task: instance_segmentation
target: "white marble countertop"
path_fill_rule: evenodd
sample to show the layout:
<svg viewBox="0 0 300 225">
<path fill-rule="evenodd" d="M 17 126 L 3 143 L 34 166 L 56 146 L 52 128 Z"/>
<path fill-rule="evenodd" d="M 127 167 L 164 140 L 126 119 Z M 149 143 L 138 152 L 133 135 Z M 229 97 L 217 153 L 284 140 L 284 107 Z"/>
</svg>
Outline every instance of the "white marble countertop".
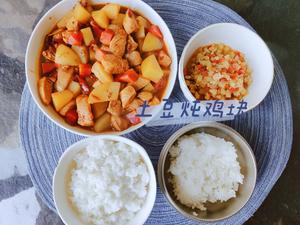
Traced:
<svg viewBox="0 0 300 225">
<path fill-rule="evenodd" d="M 18 124 L 18 114 L 22 90 L 25 82 L 24 65 L 24 59 L 27 43 L 33 27 L 36 21 L 50 6 L 54 5 L 57 0 L 48 1 L 42 0 L 0 0 L 0 16 L 1 20 L 0 27 L 0 103 L 0 176 L 0 225 L 28 225 L 63 224 L 56 214 L 49 210 L 42 202 L 38 196 L 28 174 L 24 153 L 20 146 Z"/>
</svg>

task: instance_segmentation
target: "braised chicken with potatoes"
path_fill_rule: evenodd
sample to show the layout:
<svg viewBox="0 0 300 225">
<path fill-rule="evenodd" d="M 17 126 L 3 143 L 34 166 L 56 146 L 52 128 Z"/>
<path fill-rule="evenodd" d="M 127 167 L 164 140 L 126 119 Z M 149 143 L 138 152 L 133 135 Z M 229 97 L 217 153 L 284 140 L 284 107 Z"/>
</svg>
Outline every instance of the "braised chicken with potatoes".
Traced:
<svg viewBox="0 0 300 225">
<path fill-rule="evenodd" d="M 81 1 L 74 6 L 73 10 L 60 19 L 53 30 L 46 37 L 41 56 L 41 74 L 38 84 L 38 88 L 41 100 L 46 105 L 52 105 L 57 112 L 63 117 L 68 124 L 92 130 L 96 132 L 115 131 L 122 131 L 141 122 L 140 118 L 136 117 L 137 110 L 146 100 L 150 106 L 160 104 L 168 83 L 172 60 L 169 54 L 160 28 L 138 13 L 128 8 L 112 3 L 97 5 L 91 5 L 86 1 Z"/>
</svg>

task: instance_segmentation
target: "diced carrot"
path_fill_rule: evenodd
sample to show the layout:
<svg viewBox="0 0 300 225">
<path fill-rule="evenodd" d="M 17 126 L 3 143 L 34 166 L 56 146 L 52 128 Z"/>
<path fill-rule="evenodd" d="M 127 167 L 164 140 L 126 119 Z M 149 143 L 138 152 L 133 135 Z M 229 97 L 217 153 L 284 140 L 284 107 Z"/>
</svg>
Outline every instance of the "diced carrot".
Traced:
<svg viewBox="0 0 300 225">
<path fill-rule="evenodd" d="M 66 122 L 73 126 L 76 125 L 78 119 L 78 115 L 76 110 L 74 109 L 70 109 L 66 114 L 65 116 Z"/>
<path fill-rule="evenodd" d="M 161 31 L 160 32 L 160 28 L 156 25 L 151 25 L 149 29 L 148 28 L 148 32 L 149 32 L 158 37 L 161 39 L 163 39 L 163 35 Z"/>
<path fill-rule="evenodd" d="M 81 32 L 79 31 L 80 32 L 75 32 L 71 33 L 68 39 L 67 43 L 71 45 L 80 45 L 82 44 L 83 36 Z"/>
<path fill-rule="evenodd" d="M 79 64 L 79 73 L 80 77 L 84 78 L 85 77 L 89 76 L 91 73 L 91 66 L 88 64 Z"/>
<path fill-rule="evenodd" d="M 101 33 L 100 42 L 106 45 L 109 45 L 114 35 L 114 31 L 110 29 L 107 29 Z"/>
<path fill-rule="evenodd" d="M 240 89 L 237 87 L 230 87 L 229 90 L 231 93 L 238 91 Z"/>
<path fill-rule="evenodd" d="M 42 63 L 42 70 L 43 74 L 48 73 L 52 71 L 56 68 L 57 68 L 57 64 L 56 63 L 48 62 L 44 62 L 46 63 Z"/>
<path fill-rule="evenodd" d="M 139 77 L 139 75 L 134 71 L 136 70 L 130 69 L 128 70 L 123 74 L 120 74 L 115 77 L 115 81 L 119 82 L 123 82 L 132 83 L 136 81 Z"/>
<path fill-rule="evenodd" d="M 93 19 L 90 23 L 90 24 L 92 27 L 94 33 L 97 38 L 100 38 L 102 33 L 104 30 L 105 29 L 100 28 L 94 20 Z"/>
</svg>

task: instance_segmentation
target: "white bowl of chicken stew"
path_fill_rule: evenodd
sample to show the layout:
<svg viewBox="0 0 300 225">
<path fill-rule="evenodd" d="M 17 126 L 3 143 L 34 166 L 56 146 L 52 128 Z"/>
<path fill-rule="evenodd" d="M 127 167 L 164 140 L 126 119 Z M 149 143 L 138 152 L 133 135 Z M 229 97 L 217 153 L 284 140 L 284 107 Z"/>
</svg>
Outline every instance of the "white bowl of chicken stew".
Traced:
<svg viewBox="0 0 300 225">
<path fill-rule="evenodd" d="M 169 97 L 175 84 L 177 69 L 177 52 L 172 34 L 163 20 L 151 7 L 142 1 L 121 0 L 101 1 L 103 0 L 87 1 L 64 0 L 60 2 L 47 12 L 35 27 L 28 44 L 25 63 L 28 86 L 35 102 L 48 118 L 63 128 L 74 133 L 86 136 L 104 134 L 125 134 L 137 129 L 150 121 L 152 117 L 142 120 L 136 116 L 137 108 L 146 101 L 153 106 L 150 113 L 154 116 L 160 111 L 162 99 Z"/>
</svg>

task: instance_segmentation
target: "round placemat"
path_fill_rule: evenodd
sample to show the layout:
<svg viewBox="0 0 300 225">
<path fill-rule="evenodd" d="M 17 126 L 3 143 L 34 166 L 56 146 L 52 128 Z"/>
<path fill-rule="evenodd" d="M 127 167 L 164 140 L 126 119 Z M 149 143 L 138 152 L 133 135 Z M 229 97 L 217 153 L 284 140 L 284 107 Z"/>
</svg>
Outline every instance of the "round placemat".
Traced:
<svg viewBox="0 0 300 225">
<path fill-rule="evenodd" d="M 238 117 L 233 121 L 226 122 L 227 124 L 237 130 L 249 143 L 254 151 L 258 167 L 257 183 L 252 197 L 242 210 L 230 218 L 220 222 L 217 224 L 241 224 L 251 217 L 266 197 L 284 169 L 290 154 L 292 139 L 292 116 L 290 98 L 285 78 L 276 59 L 274 59 L 275 69 L 275 77 L 271 90 L 263 102 L 256 108 Z M 35 104 L 26 85 L 23 92 L 20 113 L 20 128 L 21 140 L 28 161 L 30 176 L 43 201 L 48 205 L 50 209 L 55 210 L 52 194 L 51 183 L 54 170 L 61 155 L 66 148 L 83 137 L 68 132 L 57 126 L 44 116 Z M 146 0 L 165 20 L 174 36 L 179 56 L 190 37 L 200 29 L 210 24 L 222 22 L 233 22 L 252 28 L 240 16 L 228 8 L 218 3 L 206 0 L 199 1 Z M 165 142 L 181 125 L 174 126 L 154 127 L 143 127 L 126 136 L 142 145 L 147 151 L 156 169 L 159 154 Z M 196 222 L 187 219 L 175 211 L 168 203 L 159 188 L 154 208 L 146 224 L 196 224 Z M 173 100 L 185 100 L 177 82 L 172 95 Z"/>
</svg>

